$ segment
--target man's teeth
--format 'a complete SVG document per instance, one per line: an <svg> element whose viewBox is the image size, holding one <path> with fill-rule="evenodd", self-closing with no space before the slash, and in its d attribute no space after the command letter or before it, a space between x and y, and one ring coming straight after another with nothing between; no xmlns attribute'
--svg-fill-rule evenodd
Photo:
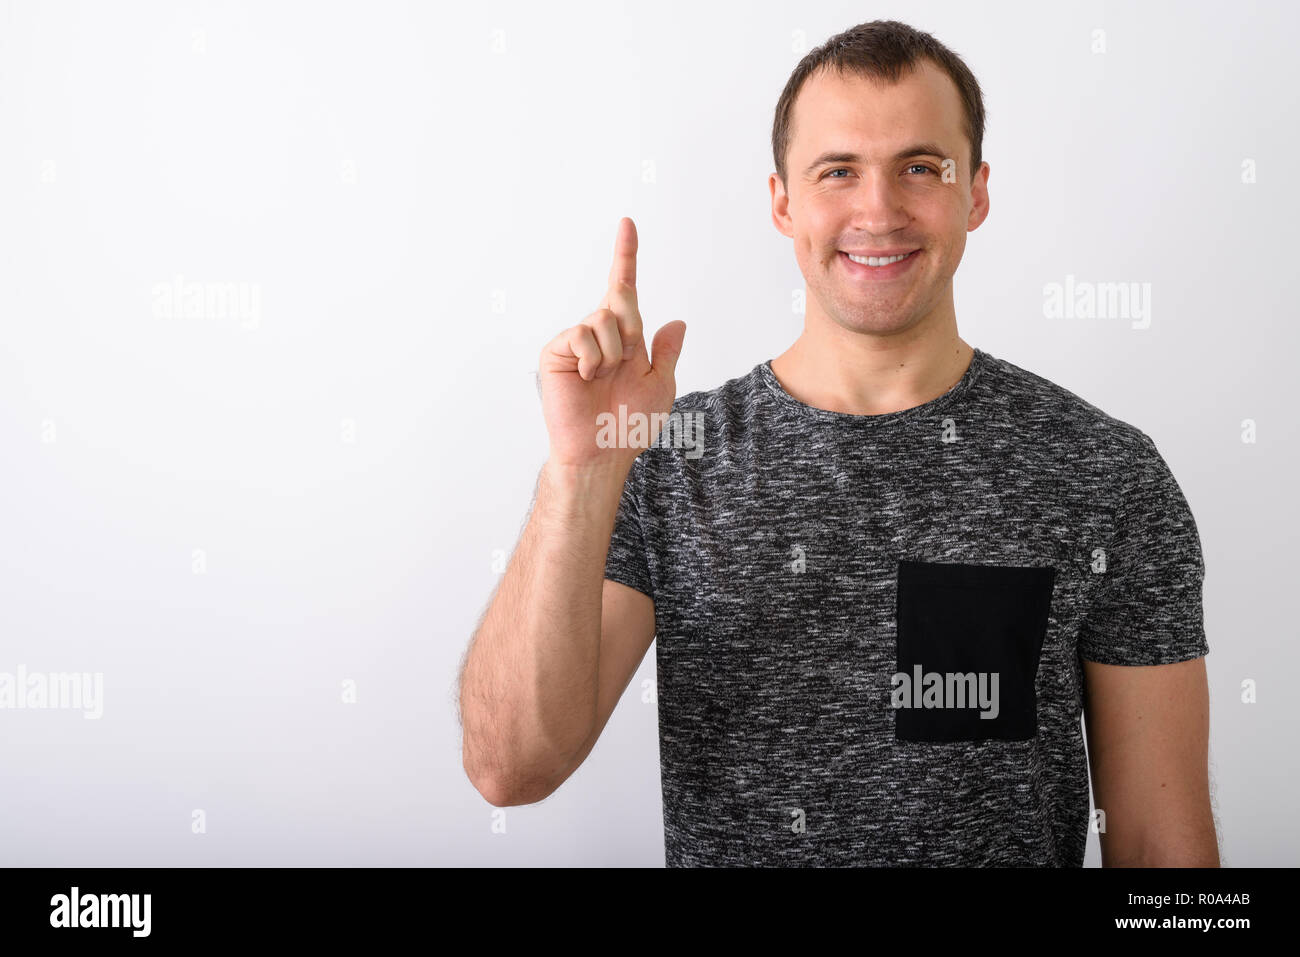
<svg viewBox="0 0 1300 957"><path fill-rule="evenodd" d="M889 257L861 257L845 253L852 261L870 266L882 266L897 262L908 257L912 253Z"/></svg>

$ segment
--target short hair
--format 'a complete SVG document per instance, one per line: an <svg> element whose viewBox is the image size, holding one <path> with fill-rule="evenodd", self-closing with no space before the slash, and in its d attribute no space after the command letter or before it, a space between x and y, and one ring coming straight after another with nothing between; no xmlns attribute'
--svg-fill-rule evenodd
<svg viewBox="0 0 1300 957"><path fill-rule="evenodd" d="M898 21L878 20L860 24L832 37L806 54L795 67L776 106L772 135L772 146L777 173L788 190L786 158L792 134L793 108L799 92L807 79L818 71L836 70L842 77L846 73L894 83L925 60L931 61L955 82L965 114L965 132L971 148L971 179L982 163L982 144L986 116L981 89L974 75L959 56L931 35Z"/></svg>

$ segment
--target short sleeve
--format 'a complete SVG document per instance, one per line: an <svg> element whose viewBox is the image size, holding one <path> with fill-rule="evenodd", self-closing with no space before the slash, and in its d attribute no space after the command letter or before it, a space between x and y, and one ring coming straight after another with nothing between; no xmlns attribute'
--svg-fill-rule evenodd
<svg viewBox="0 0 1300 957"><path fill-rule="evenodd" d="M1104 553L1104 575L1080 631L1078 643L1080 657L1100 663L1138 666L1180 662L1208 654L1202 602L1205 569L1199 532L1181 489L1152 440L1142 432L1139 449L1125 482L1125 490L1116 512L1114 534Z"/></svg>
<svg viewBox="0 0 1300 957"><path fill-rule="evenodd" d="M634 461L626 479L615 521L605 565L605 578L629 586L653 598L653 587L649 571L646 544L641 518L640 497L638 491L641 487L644 453Z"/></svg>

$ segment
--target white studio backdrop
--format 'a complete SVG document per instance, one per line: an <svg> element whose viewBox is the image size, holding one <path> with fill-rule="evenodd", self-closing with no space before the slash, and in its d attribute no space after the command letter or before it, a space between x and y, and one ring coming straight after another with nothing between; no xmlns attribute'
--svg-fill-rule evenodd
<svg viewBox="0 0 1300 957"><path fill-rule="evenodd" d="M1295 423L1297 152L1294 4L670 2L640 3L0 2L0 670L102 675L98 718L72 709L0 709L0 865L663 865L653 647L587 763L547 802L496 814L463 776L454 695L459 660L521 528L547 444L532 375L543 343L594 309L604 289L617 220L632 215L640 236L638 289L647 327L687 321L678 393L713 387L780 353L802 328L792 303L803 285L790 244L770 223L768 185L772 112L788 75L804 51L863 19L896 18L933 33L965 58L985 89L991 216L969 239L955 285L959 331L967 341L1054 381L1152 435L1184 489L1204 541L1215 798L1225 866L1298 863L1295 569L1297 430ZM1150 321L1046 317L1043 287L1069 281L1150 283Z"/></svg>

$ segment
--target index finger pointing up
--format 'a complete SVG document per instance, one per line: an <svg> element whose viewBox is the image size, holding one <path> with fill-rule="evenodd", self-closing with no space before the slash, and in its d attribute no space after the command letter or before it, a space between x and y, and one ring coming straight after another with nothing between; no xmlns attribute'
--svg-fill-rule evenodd
<svg viewBox="0 0 1300 957"><path fill-rule="evenodd" d="M609 287L614 288L620 282L625 282L634 287L636 282L636 257L638 246L638 239L635 226L630 217L623 217L618 224L613 260L609 276Z"/></svg>

